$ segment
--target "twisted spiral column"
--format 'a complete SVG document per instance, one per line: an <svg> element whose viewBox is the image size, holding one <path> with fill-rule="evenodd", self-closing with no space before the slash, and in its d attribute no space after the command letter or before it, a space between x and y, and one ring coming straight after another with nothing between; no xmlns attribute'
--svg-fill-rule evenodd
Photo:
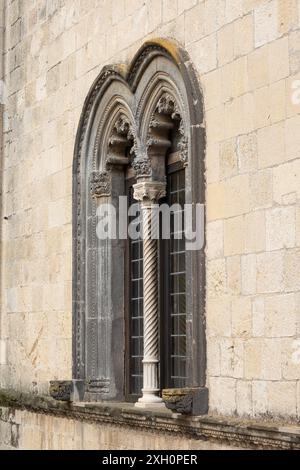
<svg viewBox="0 0 300 470"><path fill-rule="evenodd" d="M134 186L134 198L141 202L141 206L143 217L143 263L144 311L144 347L143 370L143 396L138 401L137 406L144 406L155 405L162 403L162 399L158 396L159 392L158 375L159 354L158 319L158 246L157 233L159 220L156 213L157 203L159 199L165 195L166 183L151 182L147 182L139 183Z"/></svg>

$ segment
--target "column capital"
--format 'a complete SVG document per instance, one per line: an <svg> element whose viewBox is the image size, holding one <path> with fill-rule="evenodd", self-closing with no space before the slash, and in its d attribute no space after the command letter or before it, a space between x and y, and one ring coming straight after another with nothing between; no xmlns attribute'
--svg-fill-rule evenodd
<svg viewBox="0 0 300 470"><path fill-rule="evenodd" d="M166 182L148 181L138 183L133 186L134 190L134 199L141 202L145 204L150 204L157 203L161 199L166 196Z"/></svg>

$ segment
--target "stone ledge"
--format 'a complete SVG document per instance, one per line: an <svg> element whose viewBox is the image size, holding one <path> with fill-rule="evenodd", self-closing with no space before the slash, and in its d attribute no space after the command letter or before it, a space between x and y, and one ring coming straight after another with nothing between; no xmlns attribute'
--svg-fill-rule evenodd
<svg viewBox="0 0 300 470"><path fill-rule="evenodd" d="M191 439L200 440L209 440L220 443L243 448L282 450L300 449L300 425L286 425L282 423L270 423L234 418L224 418L212 416L190 417L172 414L167 410L148 410L135 408L133 404L109 402L104 403L73 403L59 402L47 396L36 396L31 394L8 390L0 389L0 407L13 408L43 414L53 415L58 417L89 422L129 427L146 430L157 433L179 434Z"/></svg>

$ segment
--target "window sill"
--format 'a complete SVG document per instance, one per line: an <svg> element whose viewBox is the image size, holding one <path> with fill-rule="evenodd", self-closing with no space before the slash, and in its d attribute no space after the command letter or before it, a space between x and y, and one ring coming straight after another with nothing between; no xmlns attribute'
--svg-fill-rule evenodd
<svg viewBox="0 0 300 470"><path fill-rule="evenodd" d="M1 389L0 394L0 406L5 407L25 410L41 414L48 414L69 419L128 427L160 433L180 434L188 438L198 440L208 440L244 448L273 449L300 449L300 425L276 423L226 417L207 416L193 417L173 414L166 409L150 410L137 408L131 403L104 402L100 403L70 403L57 401L47 396L36 396L31 394Z"/></svg>

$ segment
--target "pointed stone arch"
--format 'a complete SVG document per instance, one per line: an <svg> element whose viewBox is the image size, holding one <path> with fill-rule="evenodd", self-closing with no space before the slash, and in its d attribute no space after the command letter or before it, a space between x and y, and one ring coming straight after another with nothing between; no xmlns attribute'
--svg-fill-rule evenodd
<svg viewBox="0 0 300 470"><path fill-rule="evenodd" d="M85 399L124 399L124 268L122 260L124 249L122 240L99 242L96 236L97 209L104 200L115 204L118 196L124 194L124 168L130 164L137 174L153 171L149 162L150 149L168 145L165 130L175 125L179 132L178 147L187 170L187 202L205 203L205 135L202 96L196 74L186 52L174 42L163 40L154 40L143 45L126 71L123 66L108 66L104 68L92 86L84 104L76 139L73 168L73 379L86 381ZM189 277L196 286L188 300L189 320L188 324L192 358L188 372L191 386L205 387L206 376L205 299L205 262L204 248L198 252L191 252L188 256Z"/></svg>

